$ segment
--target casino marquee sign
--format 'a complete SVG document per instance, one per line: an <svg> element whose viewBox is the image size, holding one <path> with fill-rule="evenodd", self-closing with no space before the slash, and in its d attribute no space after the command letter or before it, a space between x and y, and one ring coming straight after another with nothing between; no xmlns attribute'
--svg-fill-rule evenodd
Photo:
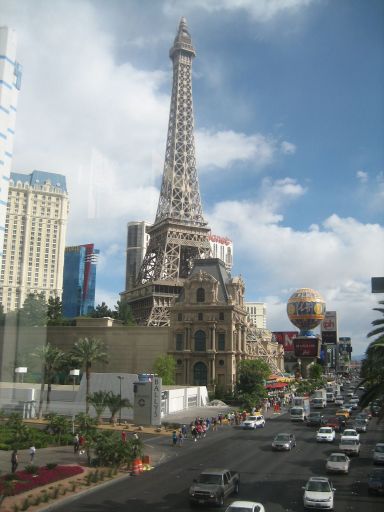
<svg viewBox="0 0 384 512"><path fill-rule="evenodd" d="M316 337L298 337L293 340L295 355L295 357L302 358L302 357L317 358L320 356L320 340Z"/></svg>

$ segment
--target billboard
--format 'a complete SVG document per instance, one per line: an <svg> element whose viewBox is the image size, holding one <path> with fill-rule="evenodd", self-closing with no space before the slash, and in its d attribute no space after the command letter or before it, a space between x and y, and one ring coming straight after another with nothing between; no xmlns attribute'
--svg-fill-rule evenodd
<svg viewBox="0 0 384 512"><path fill-rule="evenodd" d="M283 345L285 353L286 352L294 352L294 350L293 339L297 337L299 333L297 332L299 331L281 331L277 332L272 332L273 335L275 340L276 341L281 345Z"/></svg>
<svg viewBox="0 0 384 512"><path fill-rule="evenodd" d="M294 346L295 356L300 358L301 357L311 357L315 358L319 357L319 342L318 338L314 337L298 337L293 340Z"/></svg>
<svg viewBox="0 0 384 512"><path fill-rule="evenodd" d="M321 328L322 342L325 344L337 344L337 316L336 311L326 311L324 319L321 324Z"/></svg>

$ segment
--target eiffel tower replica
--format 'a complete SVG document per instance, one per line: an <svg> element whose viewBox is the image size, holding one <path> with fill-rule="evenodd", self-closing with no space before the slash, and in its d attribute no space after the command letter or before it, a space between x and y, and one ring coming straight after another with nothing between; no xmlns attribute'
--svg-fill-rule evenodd
<svg viewBox="0 0 384 512"><path fill-rule="evenodd" d="M155 222L146 232L151 236L134 289L121 293L121 298L130 305L136 321L139 325L156 326L169 326L169 308L180 293L185 279L189 275L194 260L209 257L211 252L208 237L210 231L203 217L196 166L195 155L192 86L192 60L196 56L185 18L181 18L177 34L169 54L173 64L173 82L164 168L160 195Z"/></svg>

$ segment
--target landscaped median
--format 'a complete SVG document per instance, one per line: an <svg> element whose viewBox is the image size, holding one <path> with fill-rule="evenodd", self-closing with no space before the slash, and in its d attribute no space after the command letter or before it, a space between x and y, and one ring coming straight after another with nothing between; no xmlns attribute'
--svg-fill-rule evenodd
<svg viewBox="0 0 384 512"><path fill-rule="evenodd" d="M117 476L127 476L127 472L117 471L117 469L107 468L89 468L76 465L59 465L49 464L45 467L38 467L33 471L19 471L14 474L6 475L0 478L0 492L5 497L2 503L1 510L5 512L18 512L22 511L35 512L46 507L53 502L80 492Z"/></svg>

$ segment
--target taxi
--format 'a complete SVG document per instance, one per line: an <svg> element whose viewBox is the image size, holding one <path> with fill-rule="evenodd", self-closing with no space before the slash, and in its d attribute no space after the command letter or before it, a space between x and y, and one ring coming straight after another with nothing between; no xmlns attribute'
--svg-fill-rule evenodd
<svg viewBox="0 0 384 512"><path fill-rule="evenodd" d="M347 420L350 416L350 413L348 409L345 409L341 408L343 409L338 409L335 414L335 416L344 416Z"/></svg>

